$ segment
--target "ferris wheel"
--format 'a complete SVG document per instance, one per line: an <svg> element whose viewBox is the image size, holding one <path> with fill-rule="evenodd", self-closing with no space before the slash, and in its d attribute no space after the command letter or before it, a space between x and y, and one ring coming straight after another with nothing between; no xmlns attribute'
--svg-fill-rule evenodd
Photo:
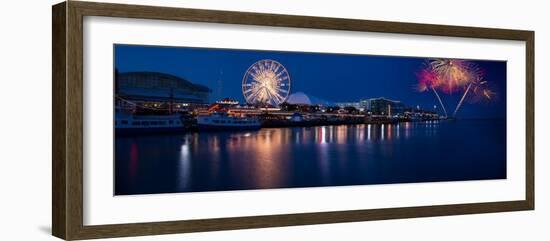
<svg viewBox="0 0 550 241"><path fill-rule="evenodd" d="M244 75L242 82L242 92L245 99L248 104L271 104L269 105L277 106L286 101L290 93L291 81L289 73L283 65L274 60L265 59L256 62L250 66Z"/></svg>

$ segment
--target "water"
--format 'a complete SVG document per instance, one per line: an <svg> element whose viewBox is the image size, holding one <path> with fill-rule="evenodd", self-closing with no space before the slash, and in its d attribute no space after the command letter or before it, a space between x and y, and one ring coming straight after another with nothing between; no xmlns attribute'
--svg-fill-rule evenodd
<svg viewBox="0 0 550 241"><path fill-rule="evenodd" d="M494 179L506 179L506 124L504 120L460 120L373 125L351 125L290 128L270 128L249 132L227 132L189 133L173 135L145 135L117 136L115 146L115 195L234 190L378 184Z"/></svg>

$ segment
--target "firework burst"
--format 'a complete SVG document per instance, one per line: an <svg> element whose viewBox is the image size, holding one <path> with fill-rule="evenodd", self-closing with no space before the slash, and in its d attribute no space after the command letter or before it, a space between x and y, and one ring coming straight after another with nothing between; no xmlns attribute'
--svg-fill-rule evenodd
<svg viewBox="0 0 550 241"><path fill-rule="evenodd" d="M462 106L466 98L469 97L471 103L483 101L491 101L495 98L496 94L490 87L488 81L483 79L483 74L478 74L476 78L468 83L462 96L453 113L454 118Z"/></svg>
<svg viewBox="0 0 550 241"><path fill-rule="evenodd" d="M417 74L418 80L417 91L424 92L430 90L434 92L447 118L447 112L439 94L438 90L448 94L460 91L464 91L453 113L453 117L455 117L469 93L473 101L486 100L492 100L496 93L489 89L487 81L483 79L484 75L483 71L474 63L466 60L452 59L433 59L426 62L426 67Z"/></svg>
<svg viewBox="0 0 550 241"><path fill-rule="evenodd" d="M434 59L428 62L428 66L430 70L437 78L440 84L440 88L443 92L448 93L452 93L459 90L463 87L468 85L471 81L477 78L480 73L479 67L471 62L465 60L451 59Z"/></svg>
<svg viewBox="0 0 550 241"><path fill-rule="evenodd" d="M475 85L472 89L472 96L471 101L474 102L487 101L491 101L495 99L496 97L496 92L493 91L489 85L490 84L486 81L481 81Z"/></svg>
<svg viewBox="0 0 550 241"><path fill-rule="evenodd" d="M417 90L420 92L424 92L429 90L433 88L438 88L441 84L437 76L431 71L427 69L422 69L417 75L418 81Z"/></svg>

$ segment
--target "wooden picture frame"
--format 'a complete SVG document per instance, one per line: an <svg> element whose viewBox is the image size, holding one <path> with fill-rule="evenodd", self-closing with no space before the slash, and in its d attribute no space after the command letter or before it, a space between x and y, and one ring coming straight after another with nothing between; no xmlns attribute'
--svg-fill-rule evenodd
<svg viewBox="0 0 550 241"><path fill-rule="evenodd" d="M53 115L52 184L52 231L54 236L68 240L163 234L285 226L349 222L406 218L529 210L534 210L534 32L530 31L452 26L361 20L252 13L160 7L69 1L53 6L52 27L52 47ZM525 200L482 203L408 207L276 215L142 223L87 226L83 224L83 72L83 16L98 16L218 23L306 28L441 36L524 41L526 45L525 57L526 63L526 150L525 163L526 167Z"/></svg>

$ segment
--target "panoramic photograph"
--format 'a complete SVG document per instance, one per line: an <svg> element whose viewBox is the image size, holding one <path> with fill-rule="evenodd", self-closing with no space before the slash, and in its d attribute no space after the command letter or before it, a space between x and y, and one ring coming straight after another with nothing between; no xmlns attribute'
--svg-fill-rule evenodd
<svg viewBox="0 0 550 241"><path fill-rule="evenodd" d="M113 80L114 144L114 195L125 195L290 188L302 188L409 183L506 179L506 61L480 60L426 56L388 56L302 52L114 44L113 75Z"/></svg>

